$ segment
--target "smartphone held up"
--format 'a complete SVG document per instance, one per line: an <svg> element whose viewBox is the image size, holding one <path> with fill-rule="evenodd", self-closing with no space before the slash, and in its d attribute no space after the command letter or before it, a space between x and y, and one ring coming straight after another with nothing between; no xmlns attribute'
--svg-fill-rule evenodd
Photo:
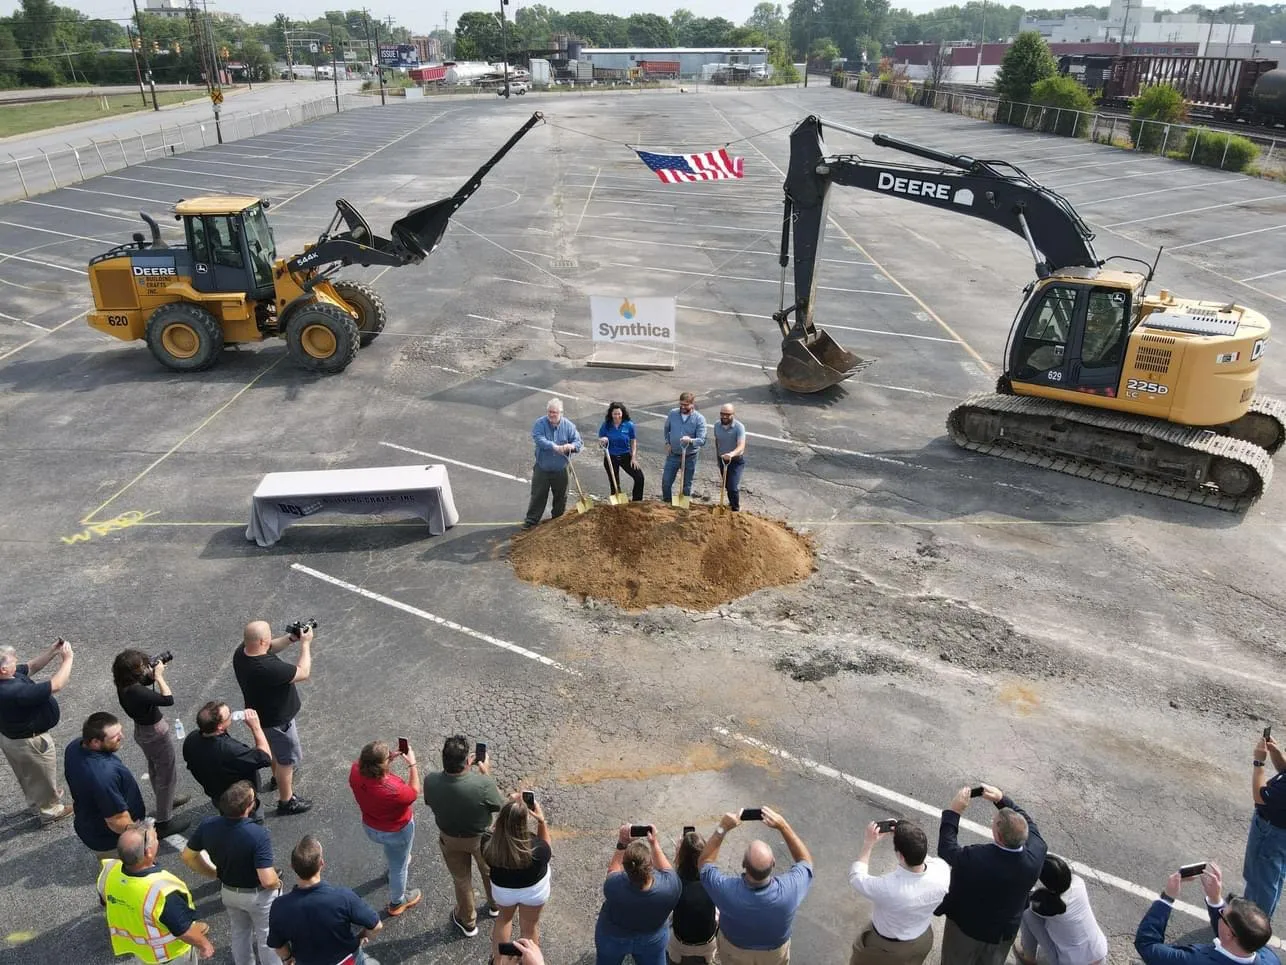
<svg viewBox="0 0 1286 965"><path fill-rule="evenodd" d="M898 824L898 819L889 819L876 822L877 831L881 833L887 833L895 831Z"/></svg>
<svg viewBox="0 0 1286 965"><path fill-rule="evenodd" d="M1194 863L1182 866L1179 869L1180 877L1184 879L1199 877L1206 871L1207 865L1204 861L1200 863Z"/></svg>
<svg viewBox="0 0 1286 965"><path fill-rule="evenodd" d="M535 798L534 791L524 790L522 793L522 799L525 806L530 810L534 809L535 805Z"/></svg>
<svg viewBox="0 0 1286 965"><path fill-rule="evenodd" d="M739 815L741 821L763 821L763 811L762 807L754 807L752 808L742 808Z"/></svg>
<svg viewBox="0 0 1286 965"><path fill-rule="evenodd" d="M410 749L409 746L409 742L408 738L402 737L397 738L397 745L398 753L404 756L408 754Z"/></svg>

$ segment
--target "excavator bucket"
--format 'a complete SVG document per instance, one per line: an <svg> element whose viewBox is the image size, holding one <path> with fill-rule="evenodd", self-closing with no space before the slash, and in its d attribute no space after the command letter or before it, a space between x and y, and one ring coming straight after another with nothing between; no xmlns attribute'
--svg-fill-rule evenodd
<svg viewBox="0 0 1286 965"><path fill-rule="evenodd" d="M404 250L409 256L417 261L427 257L439 245L451 218L462 202L457 202L455 198L447 198L414 209L391 225L390 234L394 245Z"/></svg>
<svg viewBox="0 0 1286 965"><path fill-rule="evenodd" d="M825 330L818 328L809 336L788 335L782 341L782 358L777 367L777 377L780 384L789 391L802 394L817 393L849 378L876 361L858 356L845 350Z"/></svg>

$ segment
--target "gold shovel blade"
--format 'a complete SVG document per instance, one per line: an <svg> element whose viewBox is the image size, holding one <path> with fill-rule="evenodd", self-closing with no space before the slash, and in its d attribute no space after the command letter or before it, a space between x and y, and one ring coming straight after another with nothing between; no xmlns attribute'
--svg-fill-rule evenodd
<svg viewBox="0 0 1286 965"><path fill-rule="evenodd" d="M690 508L690 497L689 497L680 493L672 496L671 505L676 508L685 509Z"/></svg>
<svg viewBox="0 0 1286 965"><path fill-rule="evenodd" d="M630 500L630 496L621 492L612 494L609 498L610 504L615 506L626 505Z"/></svg>
<svg viewBox="0 0 1286 965"><path fill-rule="evenodd" d="M589 511L593 508L593 504L590 498L586 495L582 495L577 501L574 507L578 514L583 514Z"/></svg>

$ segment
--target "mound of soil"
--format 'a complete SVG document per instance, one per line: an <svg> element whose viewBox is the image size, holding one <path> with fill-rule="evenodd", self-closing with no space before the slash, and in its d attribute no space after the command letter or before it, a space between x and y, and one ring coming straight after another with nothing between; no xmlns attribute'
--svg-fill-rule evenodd
<svg viewBox="0 0 1286 965"><path fill-rule="evenodd" d="M564 516L513 538L510 558L520 579L551 586L579 596L605 600L632 611L668 604L703 612L765 587L780 586L805 579L814 570L812 540L777 521L748 513L716 512L714 508L696 505L682 511L653 500L617 506L599 504L586 514L577 514L571 505Z"/></svg>

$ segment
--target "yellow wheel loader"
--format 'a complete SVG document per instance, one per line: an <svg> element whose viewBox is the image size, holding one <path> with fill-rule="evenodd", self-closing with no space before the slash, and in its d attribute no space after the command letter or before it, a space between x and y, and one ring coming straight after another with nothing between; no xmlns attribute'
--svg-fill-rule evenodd
<svg viewBox="0 0 1286 965"><path fill-rule="evenodd" d="M1228 510L1243 510L1261 496L1272 476L1272 457L1286 441L1286 404L1256 394L1257 377L1271 328L1267 318L1249 307L1146 293L1157 266L1138 261L1147 271L1106 268L1090 244L1094 236L1067 200L1007 162L952 155L889 136L850 128L810 115L792 131L781 242L782 302L774 317L784 335L777 379L784 388L799 393L818 392L859 372L874 360L849 353L813 322L817 269L831 184L854 187L985 220L1025 238L1037 272L1013 321L996 391L971 397L948 414L947 427L951 440L963 448L1128 488ZM944 166L936 168L824 153L823 124ZM785 280L792 232L794 239L794 304L785 306Z"/></svg>
<svg viewBox="0 0 1286 965"><path fill-rule="evenodd" d="M352 362L359 348L375 340L386 324L386 311L380 296L367 285L334 276L349 265L396 267L420 263L438 246L453 214L480 186L484 177L543 117L538 111L452 196L415 209L392 225L389 239L375 235L363 217L344 198L336 201L336 212L318 240L293 257L279 257L266 213L270 202L252 197L212 196L180 200L173 215L184 224L184 244L167 245L154 218L141 214L151 231L90 260L89 275L95 306L86 318L91 327L125 341L145 339L156 360L176 371L200 371L214 365L226 345L284 336L290 357L303 368L320 373L340 373Z"/></svg>

